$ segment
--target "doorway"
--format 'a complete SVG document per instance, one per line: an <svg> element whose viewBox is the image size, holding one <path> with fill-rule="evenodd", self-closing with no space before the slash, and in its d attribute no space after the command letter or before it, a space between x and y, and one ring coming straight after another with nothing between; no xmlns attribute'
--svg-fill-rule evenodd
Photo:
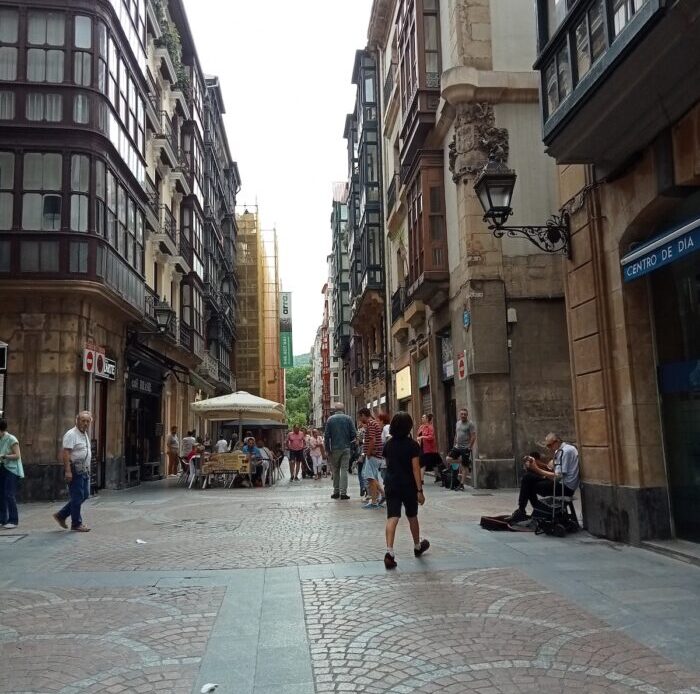
<svg viewBox="0 0 700 694"><path fill-rule="evenodd" d="M676 536L700 543L700 258L700 252L671 264L651 275L658 360L658 381L670 499Z"/></svg>

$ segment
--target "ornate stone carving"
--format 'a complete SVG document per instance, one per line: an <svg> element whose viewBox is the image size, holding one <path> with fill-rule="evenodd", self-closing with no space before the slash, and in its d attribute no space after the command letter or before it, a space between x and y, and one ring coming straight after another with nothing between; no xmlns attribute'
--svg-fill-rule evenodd
<svg viewBox="0 0 700 694"><path fill-rule="evenodd" d="M455 124L455 135L449 147L449 164L454 182L458 183L468 177L476 174L482 169L490 157L499 162L506 164L509 152L508 130L495 127L495 117L493 105L489 103L470 103L458 106Z"/></svg>

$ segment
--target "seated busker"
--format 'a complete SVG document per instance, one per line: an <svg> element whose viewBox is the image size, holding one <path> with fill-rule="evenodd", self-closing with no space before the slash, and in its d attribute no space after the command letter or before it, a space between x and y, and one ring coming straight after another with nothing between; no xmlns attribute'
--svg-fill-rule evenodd
<svg viewBox="0 0 700 694"><path fill-rule="evenodd" d="M572 496L579 485L579 456L578 451L573 445L563 442L557 434L549 433L545 439L544 446L549 450L553 457L549 464L545 463L535 451L524 458L524 466L526 471L521 481L518 507L508 521L514 524L528 519L527 506L529 502L534 510L549 511L546 505L539 500L539 496L548 497L553 495L560 496Z"/></svg>

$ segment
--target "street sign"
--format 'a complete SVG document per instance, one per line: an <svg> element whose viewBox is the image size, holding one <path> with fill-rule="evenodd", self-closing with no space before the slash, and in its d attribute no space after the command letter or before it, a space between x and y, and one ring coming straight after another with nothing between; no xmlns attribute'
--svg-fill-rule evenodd
<svg viewBox="0 0 700 694"><path fill-rule="evenodd" d="M95 351L91 349L83 349L83 371L89 373L94 373L95 369Z"/></svg>

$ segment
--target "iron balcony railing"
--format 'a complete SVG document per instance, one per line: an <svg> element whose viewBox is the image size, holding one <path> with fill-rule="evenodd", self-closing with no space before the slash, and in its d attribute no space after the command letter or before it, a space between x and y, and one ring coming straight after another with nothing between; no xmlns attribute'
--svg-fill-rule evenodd
<svg viewBox="0 0 700 694"><path fill-rule="evenodd" d="M392 213L396 204L397 195L397 191L399 186L399 175L395 174L392 178L391 182L387 190L387 208L386 212L388 217Z"/></svg>
<svg viewBox="0 0 700 694"><path fill-rule="evenodd" d="M172 241L176 246L178 242L177 235L177 229L175 219L170 209L166 205L161 205L162 219L162 233L165 233Z"/></svg>
<svg viewBox="0 0 700 694"><path fill-rule="evenodd" d="M158 211L160 203L159 194L155 184L150 177L146 174L144 182L144 189L147 195L148 203L147 202L149 208L155 217L158 217Z"/></svg>
<svg viewBox="0 0 700 694"><path fill-rule="evenodd" d="M160 106L161 92L156 83L149 69L147 69L146 73L148 88L148 98L150 103L157 114L160 110Z"/></svg>
<svg viewBox="0 0 700 694"><path fill-rule="evenodd" d="M169 115L166 111L161 111L161 127L162 131L160 136L167 140L171 147L174 153L178 153L178 147L172 126L172 122Z"/></svg>
<svg viewBox="0 0 700 694"><path fill-rule="evenodd" d="M181 346L185 348L189 351L193 351L193 328L180 321L180 342Z"/></svg>
<svg viewBox="0 0 700 694"><path fill-rule="evenodd" d="M231 372L229 368L220 362L219 361L218 368L218 381L230 387L231 383Z"/></svg>
<svg viewBox="0 0 700 694"><path fill-rule="evenodd" d="M386 108L389 102L394 89L395 84L396 72L396 67L392 64L387 75L384 83L383 92L384 108Z"/></svg>
<svg viewBox="0 0 700 694"><path fill-rule="evenodd" d="M145 285L144 306L145 317L154 323L156 322L155 309L159 302L159 298L155 291L149 287Z"/></svg>
<svg viewBox="0 0 700 694"><path fill-rule="evenodd" d="M397 289L397 291L392 295L391 304L391 312L392 324L396 322L403 314L406 304L406 288L402 286Z"/></svg>

